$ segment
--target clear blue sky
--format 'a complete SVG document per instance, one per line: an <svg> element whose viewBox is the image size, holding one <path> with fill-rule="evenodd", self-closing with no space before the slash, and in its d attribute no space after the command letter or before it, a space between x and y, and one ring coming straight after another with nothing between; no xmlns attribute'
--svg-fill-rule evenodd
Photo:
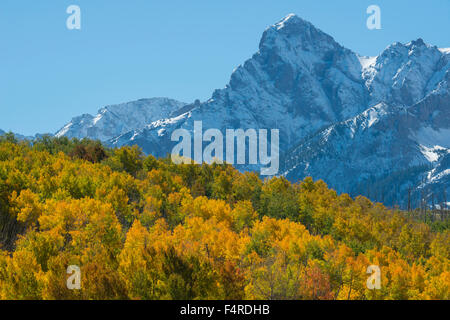
<svg viewBox="0 0 450 320"><path fill-rule="evenodd" d="M290 13L295 13L331 35L343 45L363 55L376 55L394 41L406 42L421 37L427 42L442 47L450 47L450 0L244 0L126 0L0 0L0 129L30 135L39 132L54 132L75 116L84 113L94 113L102 106L148 97L165 96L187 102L208 99L214 90L225 86L233 69L257 51L259 40L264 29ZM372 4L381 6L382 30L367 30L366 25L366 8ZM82 15L82 29L69 31L66 27L67 7L72 4L80 5Z"/></svg>

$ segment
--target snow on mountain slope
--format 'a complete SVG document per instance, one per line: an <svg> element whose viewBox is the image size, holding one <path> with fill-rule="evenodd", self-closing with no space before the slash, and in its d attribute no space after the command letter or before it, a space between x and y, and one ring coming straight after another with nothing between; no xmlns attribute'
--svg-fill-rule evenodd
<svg viewBox="0 0 450 320"><path fill-rule="evenodd" d="M375 63L371 64L363 70L363 76L370 94L369 105L373 105L381 101L389 102L393 104L407 106L417 102L433 90L438 82L441 81L444 74L438 72L444 70L448 70L448 65L449 59L438 48L425 44L421 38L406 44L395 43L387 48L376 59Z"/></svg>
<svg viewBox="0 0 450 320"><path fill-rule="evenodd" d="M177 111L187 104L185 103L166 98L154 98L150 99L143 99L131 102L115 105L107 106L99 110L97 115L93 116L88 114L73 118L71 122L67 124L54 135L58 137L65 136L71 138L82 138L87 137L100 140L105 141L131 130L140 128L153 121L171 116Z"/></svg>
<svg viewBox="0 0 450 320"><path fill-rule="evenodd" d="M348 120L333 125L317 133L286 153L284 165L285 175L293 181L308 176L323 179L340 192L348 192L354 194L366 194L370 188L377 188L377 178L385 178L396 174L401 175L401 179L391 183L390 187L396 186L398 192L387 198L385 189L376 191L384 196L383 201L389 203L402 203L402 194L410 187L421 189L431 184L433 189L449 190L450 184L436 185L448 174L449 162L443 160L450 152L450 107L449 70L436 86L440 90L433 90L424 98L410 107L396 106L381 103ZM380 188L388 187L380 184Z"/></svg>

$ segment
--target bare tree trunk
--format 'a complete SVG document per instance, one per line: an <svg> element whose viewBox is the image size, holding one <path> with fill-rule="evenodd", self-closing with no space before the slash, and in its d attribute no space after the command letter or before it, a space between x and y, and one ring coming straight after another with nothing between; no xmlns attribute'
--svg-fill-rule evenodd
<svg viewBox="0 0 450 320"><path fill-rule="evenodd" d="M409 187L408 192L408 212L411 212L411 187Z"/></svg>

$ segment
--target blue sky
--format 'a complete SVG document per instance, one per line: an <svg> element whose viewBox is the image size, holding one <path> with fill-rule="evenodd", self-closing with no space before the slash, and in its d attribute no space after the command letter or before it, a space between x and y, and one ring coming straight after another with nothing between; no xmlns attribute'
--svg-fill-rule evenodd
<svg viewBox="0 0 450 320"><path fill-rule="evenodd" d="M55 132L74 116L86 113L95 113L101 106L144 98L165 96L187 102L208 99L214 90L225 86L233 69L257 51L260 38L264 29L290 13L295 13L331 35L341 44L363 55L376 55L394 41L406 42L421 37L425 42L442 47L450 47L450 0L312 0L229 0L225 1L213 0L127 0L0 0L0 129L31 135L40 132ZM372 4L380 5L382 30L368 30L366 26L366 8ZM67 7L73 4L81 7L81 30L66 29Z"/></svg>

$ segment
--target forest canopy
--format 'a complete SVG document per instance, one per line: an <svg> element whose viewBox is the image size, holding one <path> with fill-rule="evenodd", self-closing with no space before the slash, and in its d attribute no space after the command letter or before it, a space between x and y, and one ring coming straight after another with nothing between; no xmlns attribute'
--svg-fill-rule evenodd
<svg viewBox="0 0 450 320"><path fill-rule="evenodd" d="M352 198L346 194L339 195L323 182L308 178L294 185L281 176L263 180L255 173L240 173L228 164L173 164L169 157L160 159L144 155L138 147L106 148L96 141L43 137L33 142L18 141L11 135L0 136L0 299L450 299L450 230L442 214L426 220L417 218L414 213L388 208L363 197ZM67 289L67 268L70 264L81 268L81 290ZM373 264L381 269L381 289L372 291L367 286L367 268Z"/></svg>

